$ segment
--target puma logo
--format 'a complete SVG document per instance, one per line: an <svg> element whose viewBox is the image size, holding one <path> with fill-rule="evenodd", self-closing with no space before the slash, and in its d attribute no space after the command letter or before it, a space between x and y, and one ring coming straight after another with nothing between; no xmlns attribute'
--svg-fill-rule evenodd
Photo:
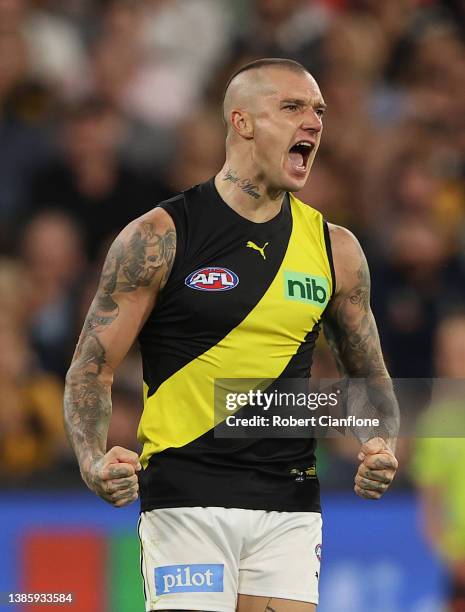
<svg viewBox="0 0 465 612"><path fill-rule="evenodd" d="M248 241L246 245L248 247L258 251L262 255L263 259L267 260L266 259L265 252L264 252L266 247L268 246L269 242L267 242L262 246L264 247L260 247L257 245L252 241Z"/></svg>

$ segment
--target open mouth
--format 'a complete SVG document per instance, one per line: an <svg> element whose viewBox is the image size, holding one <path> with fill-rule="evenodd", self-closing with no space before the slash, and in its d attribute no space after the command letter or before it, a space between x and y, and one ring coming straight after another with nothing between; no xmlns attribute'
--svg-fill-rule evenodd
<svg viewBox="0 0 465 612"><path fill-rule="evenodd" d="M310 141L299 141L289 149L289 159L294 169L299 172L305 172L307 168L308 161L311 153L315 145Z"/></svg>

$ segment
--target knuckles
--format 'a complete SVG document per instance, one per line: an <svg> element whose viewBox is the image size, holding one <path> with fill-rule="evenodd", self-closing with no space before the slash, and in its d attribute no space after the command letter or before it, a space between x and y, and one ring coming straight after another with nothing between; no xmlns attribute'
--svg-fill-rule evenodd
<svg viewBox="0 0 465 612"><path fill-rule="evenodd" d="M376 500L381 498L382 494L382 493L375 491L374 491L359 487L358 485L355 485L354 490L357 495L365 499L371 499Z"/></svg>
<svg viewBox="0 0 465 612"><path fill-rule="evenodd" d="M381 483L390 484L394 478L396 472L384 470L383 471L379 470L374 471L361 465L358 470L357 474L369 480L375 480Z"/></svg>
<svg viewBox="0 0 465 612"><path fill-rule="evenodd" d="M132 503L138 499L138 493L135 493L130 496L127 496L120 499L114 500L110 502L113 506L118 508L121 507L128 505Z"/></svg>
<svg viewBox="0 0 465 612"><path fill-rule="evenodd" d="M355 478L354 492L363 499L371 499L375 500L380 499L389 487L395 476L398 466L397 458L390 452L379 452L375 454L368 455L359 466Z"/></svg>
<svg viewBox="0 0 465 612"><path fill-rule="evenodd" d="M384 453L379 455L374 455L366 457L362 465L365 465L367 468L375 470L391 470L396 471L398 467L398 463L395 457L389 454Z"/></svg>
<svg viewBox="0 0 465 612"><path fill-rule="evenodd" d="M138 497L139 490L138 479L134 466L130 463L115 463L114 456L118 455L122 460L124 452L124 460L134 460L138 461L138 455L132 451L127 450L120 447L113 447L107 454L96 461L85 474L83 472L83 478L89 488L100 497L115 507L121 507L129 504L135 501Z"/></svg>

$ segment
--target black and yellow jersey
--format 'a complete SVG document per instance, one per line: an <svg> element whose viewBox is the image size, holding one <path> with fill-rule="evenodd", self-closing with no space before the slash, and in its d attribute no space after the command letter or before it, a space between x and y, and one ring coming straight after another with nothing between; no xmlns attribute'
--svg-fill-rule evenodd
<svg viewBox="0 0 465 612"><path fill-rule="evenodd" d="M212 180L159 205L172 216L177 235L177 250L170 277L139 336L144 375L144 409L137 434L143 446L141 459L144 469L140 477L141 511L162 507L213 506L284 511L319 511L319 485L316 476L301 481L295 478L296 471L313 469L315 444L312 439L221 439L215 437L214 410L214 380L225 378L308 378L322 314L332 294L334 277L327 226L320 213L287 193L279 215L264 223L254 223L239 215L222 200Z"/></svg>

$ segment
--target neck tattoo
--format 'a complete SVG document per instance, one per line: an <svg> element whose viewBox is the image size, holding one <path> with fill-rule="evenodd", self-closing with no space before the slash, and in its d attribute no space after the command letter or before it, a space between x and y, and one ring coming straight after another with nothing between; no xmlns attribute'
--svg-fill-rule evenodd
<svg viewBox="0 0 465 612"><path fill-rule="evenodd" d="M258 185L253 184L252 180L248 178L242 179L238 177L236 172L232 169L228 169L223 177L223 181L229 181L234 184L238 186L243 192L255 199L260 199L260 194L258 191Z"/></svg>

